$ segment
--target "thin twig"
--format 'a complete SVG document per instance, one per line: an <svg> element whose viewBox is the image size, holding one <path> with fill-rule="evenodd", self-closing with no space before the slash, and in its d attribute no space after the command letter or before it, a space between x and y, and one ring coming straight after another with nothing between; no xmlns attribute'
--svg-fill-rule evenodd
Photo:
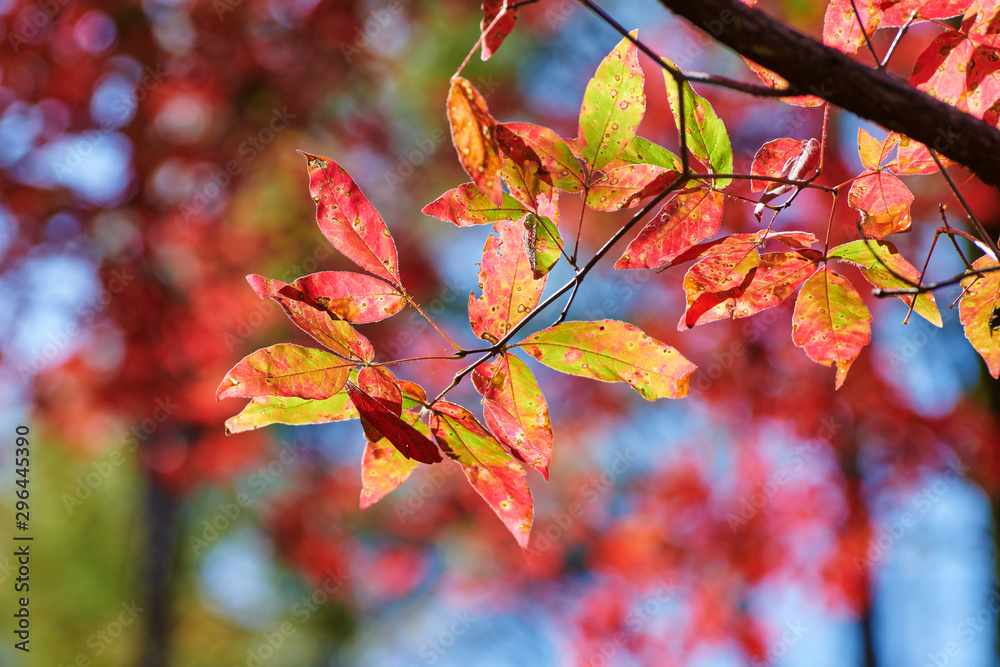
<svg viewBox="0 0 1000 667"><path fill-rule="evenodd" d="M850 3L854 12L855 17L866 44L875 62L876 66L880 64L880 59L875 51L861 19L855 0L850 0Z"/></svg>
<svg viewBox="0 0 1000 667"><path fill-rule="evenodd" d="M917 11L913 10L905 23L901 26L878 68L883 71L885 70L889 61L902 37L908 29L912 22L917 17Z"/></svg>
<svg viewBox="0 0 1000 667"><path fill-rule="evenodd" d="M941 162L935 151L928 146L927 149L929 153L934 160L940 172L944 177L961 205L984 241L988 244L989 252L995 260L1000 261L1000 247L998 247L996 242L986 231L984 227L967 202Z"/></svg>

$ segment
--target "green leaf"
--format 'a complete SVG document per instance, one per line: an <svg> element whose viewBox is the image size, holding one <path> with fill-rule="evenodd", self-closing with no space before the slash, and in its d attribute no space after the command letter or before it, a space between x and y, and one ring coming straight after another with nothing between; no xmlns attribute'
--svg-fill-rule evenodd
<svg viewBox="0 0 1000 667"><path fill-rule="evenodd" d="M247 356L228 372L217 391L217 399L232 397L283 396L310 399L325 399L335 395L343 389L354 363L321 350L289 344L278 344L255 352Z"/></svg>
<svg viewBox="0 0 1000 667"><path fill-rule="evenodd" d="M990 374L995 378L1000 377L1000 309L1000 271L992 271L981 276L966 278L961 285L967 289L960 303L960 318L963 323L966 337L987 364ZM983 269L996 266L997 262L990 257L984 256L975 261L972 268Z"/></svg>
<svg viewBox="0 0 1000 667"><path fill-rule="evenodd" d="M558 211L555 192L553 198L550 203L544 195L539 195L539 214L530 213L521 220L524 229L523 242L535 280L539 280L550 272L562 254L562 249L564 245L558 230Z"/></svg>
<svg viewBox="0 0 1000 667"><path fill-rule="evenodd" d="M625 148L634 135L642 119L645 110L644 77L639 65L637 47L626 38L622 40L600 65L585 91L579 117L579 138L582 155L592 175L617 157Z"/></svg>
<svg viewBox="0 0 1000 667"><path fill-rule="evenodd" d="M848 262L860 267L862 275L875 287L885 289L904 289L911 286L895 276L892 272L908 279L914 283L919 282L920 274L916 268L900 255L894 245L887 241L871 241L857 240L833 248L829 253L829 258ZM916 296L916 302L912 310L939 328L943 325L942 319L933 294L927 292ZM914 302L914 295L898 295L908 306Z"/></svg>
<svg viewBox="0 0 1000 667"><path fill-rule="evenodd" d="M228 419L225 425L227 435L249 431L277 423L293 425L315 424L354 419L359 417L345 390L327 399L313 400L290 397L256 397L237 415Z"/></svg>
<svg viewBox="0 0 1000 667"><path fill-rule="evenodd" d="M558 371L608 382L627 382L648 400L663 398L680 398L687 395L691 375L696 367L672 347L650 337L634 326L618 321L605 320L594 322L565 322L531 335L518 345L542 363Z"/></svg>
<svg viewBox="0 0 1000 667"><path fill-rule="evenodd" d="M678 172L682 171L682 165L680 159L667 149L639 136L634 136L622 152L616 159L615 163L638 165L642 164L655 166Z"/></svg>
<svg viewBox="0 0 1000 667"><path fill-rule="evenodd" d="M423 208L422 213L456 225L460 227L485 224L506 219L519 219L530 209L509 195L503 194L503 207L496 206L474 183L467 183L450 190Z"/></svg>
<svg viewBox="0 0 1000 667"><path fill-rule="evenodd" d="M442 451L460 464L469 482L503 522L522 548L526 548L533 519L533 502L523 467L511 457L499 442L466 410L460 406L446 402L439 402L434 405L429 427Z"/></svg>
<svg viewBox="0 0 1000 667"><path fill-rule="evenodd" d="M717 116L709 102L696 94L690 84L686 80L683 85L683 113L685 124L686 145L693 155L708 166L712 173L733 173L733 156L730 140L723 121ZM668 100L679 131L681 125L680 94L675 80L669 72L664 70ZM731 183L731 179L715 179L714 187L722 189ZM666 63L676 68L671 62L664 59Z"/></svg>

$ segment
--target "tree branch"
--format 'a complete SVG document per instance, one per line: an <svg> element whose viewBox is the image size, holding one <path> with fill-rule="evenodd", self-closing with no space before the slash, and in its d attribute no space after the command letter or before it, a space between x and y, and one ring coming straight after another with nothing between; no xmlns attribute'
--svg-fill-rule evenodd
<svg viewBox="0 0 1000 667"><path fill-rule="evenodd" d="M660 0L661 4L743 56L777 73L791 83L787 95L813 94L853 113L920 142L972 170L985 183L1000 187L1000 130L924 93L895 77L864 66L843 53L825 46L813 38L735 0Z"/></svg>

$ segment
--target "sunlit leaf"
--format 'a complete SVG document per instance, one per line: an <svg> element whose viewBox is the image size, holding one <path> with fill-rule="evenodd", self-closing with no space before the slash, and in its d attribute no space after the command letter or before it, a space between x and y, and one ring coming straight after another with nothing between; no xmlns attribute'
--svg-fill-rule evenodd
<svg viewBox="0 0 1000 667"><path fill-rule="evenodd" d="M454 77L447 100L447 114L451 129L452 140L458 154L460 163L484 195L497 206L503 206L503 190L500 176L501 158L494 134L495 121L490 115L484 98L469 81L461 77Z"/></svg>
<svg viewBox="0 0 1000 667"><path fill-rule="evenodd" d="M969 6L973 4L973 0L882 0L883 17L880 26L885 27L901 27L909 20L912 13L916 12L914 23L931 19L944 19L964 14Z"/></svg>
<svg viewBox="0 0 1000 667"><path fill-rule="evenodd" d="M662 192L677 179L678 173L654 165L623 165L615 168L607 168L602 175L591 183L585 202L587 206L596 210L609 212L637 206L642 199L654 196Z"/></svg>
<svg viewBox="0 0 1000 667"><path fill-rule="evenodd" d="M765 143L756 153L751 168L751 175L778 178L786 177L791 165L802 153L807 144L807 140L799 140L783 137ZM776 188L785 184L763 180L751 179L751 190L755 192Z"/></svg>
<svg viewBox="0 0 1000 667"><path fill-rule="evenodd" d="M795 345L803 348L810 359L826 366L836 365L836 388L841 387L851 366L863 347L870 342L870 327L871 315L860 296L849 281L832 270L829 266L824 266L807 280L800 291L794 308L792 339Z"/></svg>
<svg viewBox="0 0 1000 667"><path fill-rule="evenodd" d="M898 142L898 135L891 132L885 140L880 141L871 136L865 128L859 128L858 133L858 142L859 156L864 168L870 171L877 171L889 154Z"/></svg>
<svg viewBox="0 0 1000 667"><path fill-rule="evenodd" d="M634 135L645 112L644 77L638 61L637 47L626 38L622 40L602 62L586 88L580 112L578 137L583 158L591 174L601 169L621 153Z"/></svg>
<svg viewBox="0 0 1000 667"><path fill-rule="evenodd" d="M507 219L518 219L530 210L525 205L508 195L504 194L502 206L498 206L485 196L474 183L466 183L447 192L439 198L422 209L423 213L447 222L451 222L460 227L485 224Z"/></svg>
<svg viewBox="0 0 1000 667"><path fill-rule="evenodd" d="M744 57L746 63L769 88L776 90L786 90L789 86L788 81L776 73ZM795 106L806 107L815 107L823 105L826 102L822 98L810 95L801 95L778 98L784 102Z"/></svg>
<svg viewBox="0 0 1000 667"><path fill-rule="evenodd" d="M561 190L575 192L582 189L587 180L580 162L575 156L566 142L550 129L525 123L508 123L497 127L497 135L502 151L506 145L513 146L513 142L509 138L505 139L505 130L514 134L522 141L524 146L532 151L540 166L537 174L538 178Z"/></svg>
<svg viewBox="0 0 1000 667"><path fill-rule="evenodd" d="M375 442L367 441L362 460L362 488L360 498L360 509L366 509L400 486L418 465L419 461L406 457L385 438ZM429 440L430 433L426 425L419 421L419 413L404 413L401 419Z"/></svg>
<svg viewBox="0 0 1000 667"><path fill-rule="evenodd" d="M899 178L888 172L883 171L874 173L867 173L855 179L848 196L849 205L860 211L862 231L867 238L881 239L889 234L908 231L911 224L910 206L914 198L912 194Z"/></svg>
<svg viewBox="0 0 1000 667"><path fill-rule="evenodd" d="M565 322L539 332L518 343L529 354L545 365L562 372L609 382L627 382L648 400L663 398L681 398L687 394L691 375L696 368L675 349L650 337L639 329L624 322L606 320L595 322Z"/></svg>
<svg viewBox="0 0 1000 667"><path fill-rule="evenodd" d="M992 271L981 276L966 278L962 283L963 288L967 289L960 302L960 319L964 327L966 337L987 364L990 374L995 378L1000 377L1000 271ZM997 262L990 257L984 256L973 262L973 268L980 270L997 266Z"/></svg>
<svg viewBox="0 0 1000 667"><path fill-rule="evenodd" d="M330 353L321 350L289 344L277 344L257 351L247 356L228 372L217 391L217 399L236 397L282 396L310 399L325 399L335 395L343 389L354 364Z"/></svg>
<svg viewBox="0 0 1000 667"><path fill-rule="evenodd" d="M545 399L532 373L521 359L509 353L504 353L492 362L480 365L472 374L473 385L483 395L484 413L486 423L499 440L520 454L521 458L535 468L547 479L553 438L548 409Z"/></svg>
<svg viewBox="0 0 1000 667"><path fill-rule="evenodd" d="M824 18L823 43L846 53L854 53L866 44L865 33L870 39L882 20L882 12L878 4L870 0L856 0L857 15L850 0L831 0Z"/></svg>
<svg viewBox="0 0 1000 667"><path fill-rule="evenodd" d="M938 168L933 158L925 145L902 135L898 135L899 145L896 161L893 168L894 172L903 175L929 174L937 172ZM944 168L954 163L943 156L938 156Z"/></svg>
<svg viewBox="0 0 1000 667"><path fill-rule="evenodd" d="M370 426L392 444L405 457L426 463L434 463L442 460L437 447L423 434L375 397L369 395L353 384L347 383L347 390L354 405L363 419L367 420Z"/></svg>
<svg viewBox="0 0 1000 667"><path fill-rule="evenodd" d="M357 387L368 396L380 403L388 412L397 417L402 416L403 402L402 392L397 380L390 370L384 366L362 367L354 381ZM368 440L377 442L382 436L377 427L365 415L361 414L361 422Z"/></svg>
<svg viewBox="0 0 1000 667"><path fill-rule="evenodd" d="M709 167L712 173L726 174L733 172L733 156L729 137L723 122L716 114L712 106L707 100L696 94L688 81L683 82L683 113L680 108L680 91L674 78L669 71L664 70L664 74L668 99L678 130L681 126L681 115L685 120L686 145L689 151ZM730 184L731 178L714 179L714 186L721 189Z"/></svg>
<svg viewBox="0 0 1000 667"><path fill-rule="evenodd" d="M732 314L734 318L750 317L770 308L780 305L787 298L806 280L815 272L822 255L818 250L803 250L796 252L778 252L761 254L751 282L742 293L736 295Z"/></svg>
<svg viewBox="0 0 1000 667"><path fill-rule="evenodd" d="M518 11L516 4L511 0L483 0L482 5L484 16L481 22L480 31L486 31L492 23L493 27L484 37L481 50L481 59L485 61L492 57L504 40L512 31L516 22ZM501 17L493 24L497 16Z"/></svg>
<svg viewBox="0 0 1000 667"><path fill-rule="evenodd" d="M919 282L920 272L899 253L894 245L887 241L871 241L857 240L836 247L830 250L827 257L848 262L860 267L862 275L875 287L886 289L899 289L912 287L892 274L896 273L914 283ZM916 296L915 312L936 326L942 327L942 319L933 294L927 292ZM914 301L914 295L899 295L908 306Z"/></svg>
<svg viewBox="0 0 1000 667"><path fill-rule="evenodd" d="M253 430L276 423L293 425L314 424L355 419L359 416L345 390L331 397L321 400L312 400L290 397L255 397L239 414L228 419L225 425L227 435Z"/></svg>
<svg viewBox="0 0 1000 667"><path fill-rule="evenodd" d="M292 287L300 290L305 300L316 308L327 311L337 318L353 323L367 323L376 322L395 314L406 305L406 300L396 287L380 279L367 275L343 271L324 271L301 277L292 283Z"/></svg>
<svg viewBox="0 0 1000 667"><path fill-rule="evenodd" d="M479 284L482 294L479 298L470 293L469 316L472 329L477 336L492 343L498 342L516 324L525 318L538 302L544 287L545 279L535 280L530 260L526 253L523 241L523 225L510 221L500 221L494 226L499 235L488 237L480 265Z"/></svg>
<svg viewBox="0 0 1000 667"><path fill-rule="evenodd" d="M682 168L681 160L675 155L664 147L657 145L642 137L634 136L615 160L607 166L611 168L623 165L652 165L670 171L680 172Z"/></svg>
<svg viewBox="0 0 1000 667"><path fill-rule="evenodd" d="M743 294L754 278L760 259L756 244L745 247L738 247L724 253L709 255L691 267L686 274L684 280L684 288L687 302L685 312L677 327L681 330L732 316L736 308L737 297Z"/></svg>
<svg viewBox="0 0 1000 667"><path fill-rule="evenodd" d="M345 321L335 320L326 312L309 305L300 290L280 281L265 278L258 275L248 275L247 280L260 298L270 297L281 306L293 323L329 349L341 356L369 362L374 359L374 350L370 342Z"/></svg>
<svg viewBox="0 0 1000 667"><path fill-rule="evenodd" d="M555 196L550 202L542 194L539 199L539 215L529 214L520 221L523 229L522 241L533 273L534 279L539 280L550 272L557 262L562 254L564 245L558 230L558 208Z"/></svg>
<svg viewBox="0 0 1000 667"><path fill-rule="evenodd" d="M362 268L397 285L400 283L396 248L383 219L369 202L354 181L341 166L329 158L303 153L307 159L311 195L316 204L317 222L322 233L338 250Z"/></svg>
<svg viewBox="0 0 1000 667"><path fill-rule="evenodd" d="M503 522L522 548L526 548L533 519L533 503L523 467L511 457L499 442L466 410L460 406L446 402L439 402L434 405L429 427L442 451L460 464L469 482Z"/></svg>
<svg viewBox="0 0 1000 667"><path fill-rule="evenodd" d="M722 219L724 198L722 194L704 187L699 187L676 192L670 196L660 212L638 234L615 265L619 269L655 268L672 261L691 246L718 233Z"/></svg>

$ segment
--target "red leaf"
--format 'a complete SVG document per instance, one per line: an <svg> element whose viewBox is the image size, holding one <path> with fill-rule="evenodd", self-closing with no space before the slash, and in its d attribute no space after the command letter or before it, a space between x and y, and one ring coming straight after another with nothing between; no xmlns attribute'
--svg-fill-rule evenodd
<svg viewBox="0 0 1000 667"><path fill-rule="evenodd" d="M500 208L486 197L474 183L467 183L449 191L422 209L423 213L447 222L451 222L460 227L485 224L507 219L518 219L531 210L508 195L504 195L503 204Z"/></svg>
<svg viewBox="0 0 1000 667"><path fill-rule="evenodd" d="M346 171L331 159L313 155L300 151L307 159L311 196L316 203L317 221L322 233L338 250L362 268L397 285L400 283L397 252L392 238L383 220Z"/></svg>
<svg viewBox="0 0 1000 667"><path fill-rule="evenodd" d="M754 277L760 258L756 245L748 247L737 248L722 254L711 255L700 261L690 268L684 278L684 287L687 297L687 304L685 312L678 325L678 330L684 330L691 327L732 316L736 306L736 300L749 286Z"/></svg>
<svg viewBox="0 0 1000 667"><path fill-rule="evenodd" d="M724 197L721 193L702 187L677 192L671 195L657 216L644 227L615 265L619 269L655 268L672 261L694 244L717 233L721 225Z"/></svg>
<svg viewBox="0 0 1000 667"><path fill-rule="evenodd" d="M879 141L873 137L863 128L859 128L858 135L858 140L859 156L865 169L873 172L878 170L885 159L898 142L899 135L895 133L890 133L884 141Z"/></svg>
<svg viewBox="0 0 1000 667"><path fill-rule="evenodd" d="M419 461L405 457L401 452L386 439L381 439L376 442L367 441L362 461L362 489L360 497L360 509L366 509L400 486L418 465ZM405 413L402 420L429 439L430 434L425 425L419 421L419 413Z"/></svg>
<svg viewBox="0 0 1000 667"><path fill-rule="evenodd" d="M247 356L229 371L217 390L217 399L232 397L284 396L311 399L326 399L342 391L354 364L325 351L288 344L278 344L255 352Z"/></svg>
<svg viewBox="0 0 1000 667"><path fill-rule="evenodd" d="M902 175L911 175L935 173L938 169L926 146L903 135L897 135L899 139L899 145L896 162L893 171ZM939 159L945 168L954 163L947 158L939 155Z"/></svg>
<svg viewBox="0 0 1000 667"><path fill-rule="evenodd" d="M824 18L823 40L824 44L848 53L854 53L861 47L865 46L865 33L870 39L881 21L882 13L876 3L870 0L856 0L856 4L860 18L860 23L850 0L831 0Z"/></svg>
<svg viewBox="0 0 1000 667"><path fill-rule="evenodd" d="M848 196L849 205L861 213L861 225L864 235L869 238L880 239L890 234L908 231L911 225L910 206L914 198L908 188L893 174L883 171L874 173L867 173L855 179Z"/></svg>
<svg viewBox="0 0 1000 667"><path fill-rule="evenodd" d="M880 26L885 27L901 27L906 23L913 11L918 12L914 23L930 19L944 19L964 14L974 0L882 0L883 17Z"/></svg>
<svg viewBox="0 0 1000 667"><path fill-rule="evenodd" d="M460 463L468 481L505 524L522 548L526 548L533 519L533 503L523 468L511 457L497 440L466 410L460 406L446 402L438 402L433 407L433 413L430 420L430 429L442 450L450 457Z"/></svg>
<svg viewBox="0 0 1000 667"><path fill-rule="evenodd" d="M506 135L501 127L518 137L540 165L537 176L541 180L561 190L575 192L583 189L586 179L582 166L568 144L553 131L544 127L523 123L508 123L498 127L497 134L502 150L505 144L501 141ZM513 142L508 138L507 143L513 147ZM521 160L525 159L524 153L520 153Z"/></svg>
<svg viewBox="0 0 1000 667"><path fill-rule="evenodd" d="M317 308L329 312L337 318L353 323L367 323L376 322L395 314L406 305L405 299L396 287L380 279L362 274L340 271L327 271L315 273L298 279L291 286L299 289L307 302Z"/></svg>
<svg viewBox="0 0 1000 667"><path fill-rule="evenodd" d="M447 101L447 113L451 129L452 140L458 154L460 163L484 195L497 206L503 206L503 190L500 175L501 159L494 132L495 121L490 115L485 100L470 82L456 75L452 82Z"/></svg>
<svg viewBox="0 0 1000 667"><path fill-rule="evenodd" d="M650 165L623 165L609 169L593 182L587 192L586 205L596 210L609 212L637 206L644 198L655 196L664 190L677 179L678 173L661 167Z"/></svg>
<svg viewBox="0 0 1000 667"><path fill-rule="evenodd" d="M775 178L787 176L790 167L803 151L808 141L788 138L779 138L766 143L757 151L751 167L751 175L764 176ZM751 179L751 190L757 192L770 188L774 189L785 184L762 180Z"/></svg>
<svg viewBox="0 0 1000 667"><path fill-rule="evenodd" d="M402 415L403 402L401 389L398 382L392 373L385 367L379 366L377 367L365 367L359 371L356 382L357 387L367 395L380 403L388 412L397 417ZM361 422L367 438L371 441L378 442L383 436L377 429L365 416L361 414Z"/></svg>
<svg viewBox="0 0 1000 667"><path fill-rule="evenodd" d="M494 226L499 236L488 238L480 266L479 285L484 294L477 299L470 293L469 308L470 324L478 337L496 344L516 324L525 318L538 302L545 285L545 276L538 280L534 279L531 263L525 251L523 240L523 225L513 221L500 221Z"/></svg>
<svg viewBox="0 0 1000 667"><path fill-rule="evenodd" d="M491 363L485 363L476 368L472 375L473 384L483 396L484 414L488 426L498 439L519 454L522 459L534 467L547 479L553 438L547 403L532 373L521 359L509 353L504 353Z"/></svg>
<svg viewBox="0 0 1000 667"><path fill-rule="evenodd" d="M508 7L512 3L507 0L484 0L482 4L484 15L480 28L481 32L487 29L498 15L500 16L491 30L485 36L482 43L481 57L483 61L489 60L504 40L512 31L516 22L518 11L518 7Z"/></svg>
<svg viewBox="0 0 1000 667"><path fill-rule="evenodd" d="M440 453L433 443L413 427L391 411L378 400L348 382L347 390L354 404L362 418L367 420L371 426L394 446L405 457L426 463L435 463L442 460Z"/></svg>
<svg viewBox="0 0 1000 667"><path fill-rule="evenodd" d="M737 295L732 313L733 318L743 318L752 316L780 304L814 273L823 254L814 250L804 250L799 252L779 252L762 254L751 282L741 294Z"/></svg>
<svg viewBox="0 0 1000 667"><path fill-rule="evenodd" d="M265 278L258 275L251 275L246 277L251 286L260 298L270 297L280 305L294 324L325 346L341 356L368 362L374 360L374 350L370 342L347 322L332 319L328 313L318 310L306 303L306 298L298 289L280 281Z"/></svg>
<svg viewBox="0 0 1000 667"><path fill-rule="evenodd" d="M836 365L837 371L836 388L841 387L851 366L863 347L870 342L870 326L871 316L860 296L849 282L826 265L808 279L803 286L796 301L793 317L793 328L792 339L796 346L802 347L811 360L827 366Z"/></svg>
<svg viewBox="0 0 1000 667"><path fill-rule="evenodd" d="M789 85L787 80L771 70L767 69L744 57L746 63L769 88L777 90L787 89ZM795 106L806 107L814 107L823 105L826 101L821 98L809 95L801 95L778 98L784 102Z"/></svg>

